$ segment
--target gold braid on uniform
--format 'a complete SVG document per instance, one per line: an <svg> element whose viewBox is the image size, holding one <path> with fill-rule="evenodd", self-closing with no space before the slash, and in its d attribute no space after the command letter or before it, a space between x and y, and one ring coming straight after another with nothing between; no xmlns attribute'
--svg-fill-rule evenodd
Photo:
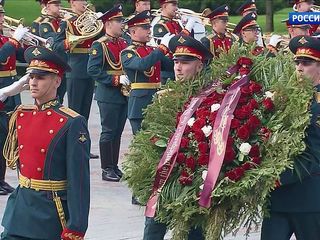
<svg viewBox="0 0 320 240"><path fill-rule="evenodd" d="M4 146L3 151L3 155L6 160L7 166L12 169L16 169L17 163L17 161L19 157L18 142L17 138L16 121L18 113L18 111L14 111L14 112L11 117L9 123L9 128L7 137Z"/></svg>
<svg viewBox="0 0 320 240"><path fill-rule="evenodd" d="M112 69L117 70L121 70L122 68L122 63L120 59L119 58L119 62L114 61L116 62L114 62L112 61L108 50L106 46L104 45L106 44L102 44L102 48L104 49L105 56L106 54L107 61L111 67Z"/></svg>

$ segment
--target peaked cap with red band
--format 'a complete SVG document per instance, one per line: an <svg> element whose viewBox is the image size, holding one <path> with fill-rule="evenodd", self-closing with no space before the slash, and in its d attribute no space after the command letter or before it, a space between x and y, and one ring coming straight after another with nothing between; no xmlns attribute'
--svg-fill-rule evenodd
<svg viewBox="0 0 320 240"><path fill-rule="evenodd" d="M257 8L255 4L255 0L248 0L246 1L238 8L236 12L242 15L244 12L249 11L257 11Z"/></svg>
<svg viewBox="0 0 320 240"><path fill-rule="evenodd" d="M257 14L253 13L252 13L245 15L236 26L233 32L233 33L238 34L240 34L241 30L243 30L249 28L257 28L259 27L256 21L257 19Z"/></svg>
<svg viewBox="0 0 320 240"><path fill-rule="evenodd" d="M286 27L289 28L299 28L308 29L312 27L308 24L294 24L296 25L290 24L289 19L290 18L288 18L283 20L280 22L286 23Z"/></svg>
<svg viewBox="0 0 320 240"><path fill-rule="evenodd" d="M159 0L159 4L162 5L166 3L178 3L178 0Z"/></svg>
<svg viewBox="0 0 320 240"><path fill-rule="evenodd" d="M294 3L294 4L298 4L303 2L314 3L314 1L312 0L295 0Z"/></svg>
<svg viewBox="0 0 320 240"><path fill-rule="evenodd" d="M107 21L109 21L113 19L119 18L123 18L122 7L122 5L118 5L114 6L114 7L110 9L106 12L100 17L98 19L105 23Z"/></svg>
<svg viewBox="0 0 320 240"><path fill-rule="evenodd" d="M180 34L175 36L170 40L169 44L169 48L172 53L173 53L174 59L178 60L191 61L197 59L198 59L203 62L207 60L212 59L213 57L212 53L200 42L192 37Z"/></svg>
<svg viewBox="0 0 320 240"><path fill-rule="evenodd" d="M127 25L127 28L143 25L150 25L151 28L151 12L148 10L146 10L142 12L132 16L126 19L124 23Z"/></svg>
<svg viewBox="0 0 320 240"><path fill-rule="evenodd" d="M65 72L71 70L70 66L68 65L66 61L59 57L57 54L50 50L44 47L34 46L32 46L25 50L24 56L26 61L29 65L27 69L27 73L32 73L36 74L45 75L51 73L58 74L61 78Z"/></svg>
<svg viewBox="0 0 320 240"><path fill-rule="evenodd" d="M60 3L61 3L61 0L41 0L40 3L43 4L48 5L46 4Z"/></svg>
<svg viewBox="0 0 320 240"><path fill-rule="evenodd" d="M292 38L290 42L289 43L289 47L292 53L295 54L295 59L303 59L307 58L318 61L320 62L320 39L314 37L308 36L298 36L293 38Z"/></svg>
<svg viewBox="0 0 320 240"><path fill-rule="evenodd" d="M226 4L221 6L220 6L212 11L209 9L204 10L203 15L205 17L210 19L211 20L217 19L217 18L221 19L228 20L229 16L229 8Z"/></svg>

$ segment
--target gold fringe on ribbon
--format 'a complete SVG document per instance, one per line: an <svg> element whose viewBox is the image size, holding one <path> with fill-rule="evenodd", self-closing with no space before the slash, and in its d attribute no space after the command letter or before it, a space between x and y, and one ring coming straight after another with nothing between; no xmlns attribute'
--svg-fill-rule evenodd
<svg viewBox="0 0 320 240"><path fill-rule="evenodd" d="M18 143L16 125L16 121L18 113L18 111L15 111L12 115L9 121L9 128L8 133L3 150L3 155L6 160L7 166L12 169L16 169L17 163L17 161L19 157Z"/></svg>

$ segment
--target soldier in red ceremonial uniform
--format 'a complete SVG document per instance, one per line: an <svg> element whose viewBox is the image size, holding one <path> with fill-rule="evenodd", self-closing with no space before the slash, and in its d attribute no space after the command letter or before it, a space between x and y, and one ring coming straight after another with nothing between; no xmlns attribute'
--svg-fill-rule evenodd
<svg viewBox="0 0 320 240"><path fill-rule="evenodd" d="M66 62L47 48L39 47L29 47L24 54L29 66L26 72L30 74L29 81L31 95L35 100L35 105L22 105L18 107L11 117L9 124L9 130L4 151L8 167L18 169L19 185L15 191L9 197L2 221L4 231L1 235L1 240L54 240L61 239L66 240L83 239L88 225L88 219L90 195L89 168L90 138L85 118L72 110L61 105L57 98L57 90L64 72L71 69ZM33 134L37 130L37 135Z"/></svg>
<svg viewBox="0 0 320 240"><path fill-rule="evenodd" d="M39 29L39 36L45 39L49 39L49 43L51 40L51 45L56 36L61 20L60 9L61 11L61 0L42 0L42 3L45 4L46 10L47 15L44 17L40 24ZM62 104L63 103L63 99L66 92L66 78L64 74L61 84L58 89L58 92L59 100ZM60 56L63 56L64 59L67 59L67 56L65 52L59 52Z"/></svg>
<svg viewBox="0 0 320 240"><path fill-rule="evenodd" d="M259 27L256 21L257 17L258 16L254 13L253 13L245 15L236 26L233 32L233 33L238 35L239 37L239 43L242 45L250 47L253 43L257 43L258 39L259 29ZM258 55L262 53L263 53L264 49L263 47L258 46L257 45L251 54Z"/></svg>
<svg viewBox="0 0 320 240"><path fill-rule="evenodd" d="M88 64L88 72L90 76L97 81L95 96L99 107L102 130L99 143L100 151L102 174L102 179L108 181L119 181L123 174L118 167L119 156L121 137L127 117L127 90L130 83L123 71L119 53L127 47L126 41L120 37L122 34L122 21L123 17L121 5L117 5L105 13L100 18L104 23L105 31L105 35L93 43L91 49Z"/></svg>
<svg viewBox="0 0 320 240"><path fill-rule="evenodd" d="M229 9L230 8L226 5L222 5L214 10L206 13L204 17L209 18L212 26L212 34L207 37L202 38L201 41L211 52L217 58L222 51L227 51L231 48L233 41L232 36L227 31L227 25L229 17L228 13Z"/></svg>
<svg viewBox="0 0 320 240"><path fill-rule="evenodd" d="M85 117L88 122L94 90L94 81L89 75L87 71L87 65L89 57L89 53L92 43L97 38L90 38L79 42L73 47L67 37L70 34L77 36L82 36L79 32L75 24L77 21L78 17L86 11L87 3L85 0L69 0L73 13L71 13L72 16L60 23L60 27L57 31L57 35L52 46L53 50L59 52L66 52L68 56L68 63L71 67L72 70L66 74L67 84L68 106L75 111ZM98 158L98 155L91 154L91 158Z"/></svg>
<svg viewBox="0 0 320 240"><path fill-rule="evenodd" d="M43 21L46 16L46 14L42 11L45 7L46 6L45 1L41 0L36 0L36 2L39 2L41 10L41 15L32 22L31 27L31 32L36 35L39 36L40 36L40 35L39 31L41 22Z"/></svg>
<svg viewBox="0 0 320 240"><path fill-rule="evenodd" d="M6 87L10 85L15 82L17 73L16 70L16 60L17 58L22 61L24 61L23 54L23 50L20 46L19 42L23 37L28 30L22 27L18 27L16 31L13 34L11 38L3 35L2 34L4 19L4 14L5 12L3 7L4 1L0 1L0 88ZM4 157L3 159L2 150L0 153L0 195L6 195L14 190L10 185L5 182L5 173L6 167ZM20 99L20 95L10 95L4 103L4 112L13 111L17 105L21 103ZM0 150L3 148L4 140L2 142L0 139ZM3 130L0 134L5 139L5 133Z"/></svg>

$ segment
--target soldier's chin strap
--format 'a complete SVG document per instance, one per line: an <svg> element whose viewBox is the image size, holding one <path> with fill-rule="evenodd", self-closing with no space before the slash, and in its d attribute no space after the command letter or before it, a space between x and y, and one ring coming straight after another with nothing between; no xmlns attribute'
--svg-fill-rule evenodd
<svg viewBox="0 0 320 240"><path fill-rule="evenodd" d="M17 136L17 131L15 126L18 113L17 109L16 111L14 111L10 119L9 124L8 134L4 145L3 151L3 155L6 160L7 166L12 169L16 169L17 161L19 157L18 143Z"/></svg>

